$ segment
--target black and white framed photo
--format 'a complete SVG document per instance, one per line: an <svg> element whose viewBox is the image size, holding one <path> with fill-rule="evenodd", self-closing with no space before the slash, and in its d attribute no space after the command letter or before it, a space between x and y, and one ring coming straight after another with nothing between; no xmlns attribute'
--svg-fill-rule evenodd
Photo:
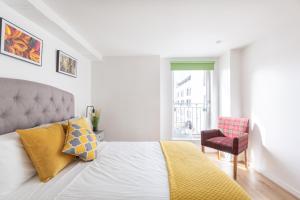
<svg viewBox="0 0 300 200"><path fill-rule="evenodd" d="M57 50L57 72L65 74L73 77L77 77L77 60L71 56L60 50Z"/></svg>

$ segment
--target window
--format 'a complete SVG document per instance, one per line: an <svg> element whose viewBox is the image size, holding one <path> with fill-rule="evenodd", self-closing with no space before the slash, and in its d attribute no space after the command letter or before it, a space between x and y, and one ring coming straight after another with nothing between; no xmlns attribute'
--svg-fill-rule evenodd
<svg viewBox="0 0 300 200"><path fill-rule="evenodd" d="M174 71L173 74L173 91L174 97L173 114L173 133L172 137L175 139L192 140L196 140L200 139L200 132L207 128L207 124L209 124L210 114L209 106L208 105L210 97L210 76L211 74L209 70L183 70L181 71ZM193 90L193 97L192 94L192 88ZM203 82L205 84L203 87Z"/></svg>

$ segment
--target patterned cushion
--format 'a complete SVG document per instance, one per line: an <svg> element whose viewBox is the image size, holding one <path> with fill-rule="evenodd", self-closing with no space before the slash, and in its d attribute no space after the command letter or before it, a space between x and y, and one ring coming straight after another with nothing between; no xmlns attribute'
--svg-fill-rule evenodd
<svg viewBox="0 0 300 200"><path fill-rule="evenodd" d="M231 153L232 152L233 144L233 138L225 137L215 137L210 139L209 138L206 142L206 145L209 147L223 151Z"/></svg>
<svg viewBox="0 0 300 200"><path fill-rule="evenodd" d="M222 132L225 136L230 137L235 137L245 133L248 133L249 125L249 119L245 118L239 118L223 117L219 117L218 123L218 127Z"/></svg>
<svg viewBox="0 0 300 200"><path fill-rule="evenodd" d="M87 122L84 118L80 118L80 119L73 121L69 121L66 139L65 144L63 150L64 153L74 155L85 161L95 160L96 156L96 152L97 142L96 136L91 129Z"/></svg>

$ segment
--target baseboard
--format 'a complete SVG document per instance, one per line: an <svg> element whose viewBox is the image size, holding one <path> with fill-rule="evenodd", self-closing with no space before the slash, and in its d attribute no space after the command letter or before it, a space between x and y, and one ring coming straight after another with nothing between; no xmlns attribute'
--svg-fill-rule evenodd
<svg viewBox="0 0 300 200"><path fill-rule="evenodd" d="M252 166L255 171L259 172L259 173L267 178L281 187L296 197L300 199L300 191L296 190L296 189L280 179L279 179L276 177L272 175L267 172L263 171L259 169L257 169L253 166Z"/></svg>

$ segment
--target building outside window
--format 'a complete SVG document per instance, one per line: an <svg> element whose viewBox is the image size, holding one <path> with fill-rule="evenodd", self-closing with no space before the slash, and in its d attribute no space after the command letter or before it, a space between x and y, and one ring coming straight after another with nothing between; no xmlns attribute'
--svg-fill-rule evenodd
<svg viewBox="0 0 300 200"><path fill-rule="evenodd" d="M173 110L173 139L200 139L200 132L205 128L206 122L206 111L207 103L209 92L207 92L207 77L209 72L202 70L193 70L189 71L174 71L173 74L173 92L175 95L173 96L174 100ZM180 93L180 95L177 94Z"/></svg>

